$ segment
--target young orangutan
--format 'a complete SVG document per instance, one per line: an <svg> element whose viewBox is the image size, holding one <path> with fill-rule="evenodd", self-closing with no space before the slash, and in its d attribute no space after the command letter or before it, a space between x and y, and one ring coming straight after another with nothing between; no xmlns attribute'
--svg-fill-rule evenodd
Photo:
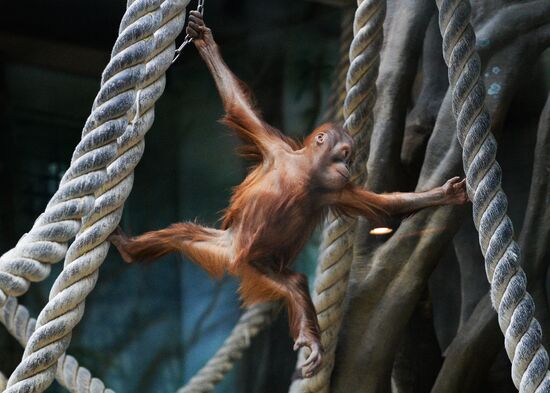
<svg viewBox="0 0 550 393"><path fill-rule="evenodd" d="M254 110L245 87L228 68L221 56L210 29L205 26L200 12L191 12L189 25L187 31L214 78L226 112L223 122L237 133L245 142L242 153L246 158L254 160L256 164L242 183L235 189L220 229L207 228L190 222L173 224L168 228L129 238L119 229L109 237L126 262L153 260L171 252L180 252L202 267L214 277L220 277L226 272L241 279L240 294L245 305L285 298L288 307L291 335L295 341L294 350L306 345L311 353L302 366L302 376L312 377L321 365L322 351L319 328L314 307L309 294L306 277L291 270L292 263L315 228L330 208L342 215L354 216L361 215L374 220L384 214L398 214L409 213L429 206L466 203L465 182L457 177L450 179L442 186L426 192L412 193L375 194L351 184L349 167L353 154L353 140L344 129L334 124L325 124L314 130L305 140L303 144L285 136L276 129L266 124Z"/></svg>

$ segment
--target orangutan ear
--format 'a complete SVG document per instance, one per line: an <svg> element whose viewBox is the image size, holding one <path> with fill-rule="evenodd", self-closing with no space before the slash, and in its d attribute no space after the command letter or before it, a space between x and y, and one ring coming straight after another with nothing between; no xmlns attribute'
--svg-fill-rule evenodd
<svg viewBox="0 0 550 393"><path fill-rule="evenodd" d="M322 132L320 133L319 133L315 136L315 140L318 146L324 143L326 139L326 134Z"/></svg>

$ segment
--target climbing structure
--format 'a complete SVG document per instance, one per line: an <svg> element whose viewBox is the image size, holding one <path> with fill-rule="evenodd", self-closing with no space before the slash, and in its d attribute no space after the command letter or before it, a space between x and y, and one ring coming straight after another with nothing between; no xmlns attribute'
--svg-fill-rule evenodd
<svg viewBox="0 0 550 393"><path fill-rule="evenodd" d="M454 0L444 1L438 0L440 30L443 37L443 54L449 69L448 73L453 99L453 113L456 119L458 140L463 148L463 164L466 175L468 193L473 205L473 219L479 234L479 241L485 260L486 273L491 285L491 298L493 306L498 312L499 325L505 336L505 349L512 363L512 380L520 392L550 392L549 356L542 343L542 331L538 321L534 317L535 306L533 300L526 290L527 279L520 265L520 247L513 238L514 231L512 223L507 214L507 198L501 187L502 170L496 160L497 143L491 131L491 119L484 104L485 87L481 78L481 61L475 48L476 37L470 22L471 9L468 1Z"/></svg>
<svg viewBox="0 0 550 393"><path fill-rule="evenodd" d="M344 103L344 125L353 137L356 149L352 180L355 184L363 184L366 178L366 165L368 156L369 138L373 124L373 110L376 99L376 80L378 73L383 36L383 24L385 16L386 4L385 0L359 0L353 23L354 34L349 51L349 68L346 78L346 95ZM313 378L297 380L291 387L291 392L326 392L329 388L338 334L343 316L343 305L347 290L349 273L353 256L353 235L356 221L331 215L325 224L314 286L312 293L312 299L316 309L321 333L321 339L325 351L322 368ZM297 362L303 362L303 353Z"/></svg>
<svg viewBox="0 0 550 393"><path fill-rule="evenodd" d="M29 232L23 236L14 248L0 257L0 320L25 349L22 361L8 379L0 372L0 392L45 391L55 378L71 392L110 392L101 380L95 378L71 356L65 353L70 343L72 330L83 316L86 296L93 290L98 278L98 270L106 256L109 245L105 238L118 226L124 203L132 188L133 172L144 151L144 136L154 121L154 104L165 88L165 73L174 58L174 41L183 29L187 0L129 0L109 62L102 76L101 87L72 158L71 165L61 181L59 188ZM463 163L467 178L468 192L473 202L474 220L485 259L493 306L498 312L500 326L505 335L505 347L512 364L512 380L521 393L541 393L550 391L549 357L542 343L542 330L534 315L534 302L526 290L526 277L520 266L520 248L513 238L513 226L507 214L507 199L501 187L501 170L495 159L497 144L490 130L491 122L484 104L485 88L480 78L481 62L475 48L476 38L470 23L470 7L467 0L438 0L440 30L443 36L443 54L448 67L458 139L463 149ZM364 0L358 2L353 23L353 39L349 50L349 69L346 74L346 93L343 108L345 126L352 134L358 148L353 181L362 185L365 181L370 132L373 124L373 112L386 6L385 0ZM291 387L292 392L328 391L352 258L354 221L332 216L326 224L313 296L321 329L325 355L323 367L314 378L296 380ZM220 350L180 392L211 392L250 343L250 339L271 322L276 305L267 304L253 307L245 312ZM27 292L31 283L41 281L49 276L51 265L64 259L64 268L53 284L48 303L35 320L17 298ZM352 37L345 18L342 42ZM340 75L348 62L343 60L340 64Z"/></svg>
<svg viewBox="0 0 550 393"><path fill-rule="evenodd" d="M103 74L100 90L94 102L92 112L85 124L81 140L74 152L70 167L65 174L58 189L28 234L24 235L15 247L0 258L0 304L2 308L2 320L21 343L26 344L22 361L9 378L6 392L43 391L53 382L59 360L58 377L68 387L74 386L78 391L105 391L104 385L95 379L87 378L89 374L63 355L70 342L72 330L83 316L85 298L93 289L98 277L98 269L105 258L109 247L106 237L117 227L122 213L123 204L130 192L133 180L133 170L141 158L144 148L143 137L153 123L155 102L163 92L165 84L165 72L171 64L175 47L174 42L184 26L185 8L189 0L130 0L120 25L119 36L114 46L110 61ZM51 264L58 262L65 257L64 268L52 287L49 301L36 320L30 319L27 311L16 303L16 298L27 291L31 282L44 280L49 274Z"/></svg>

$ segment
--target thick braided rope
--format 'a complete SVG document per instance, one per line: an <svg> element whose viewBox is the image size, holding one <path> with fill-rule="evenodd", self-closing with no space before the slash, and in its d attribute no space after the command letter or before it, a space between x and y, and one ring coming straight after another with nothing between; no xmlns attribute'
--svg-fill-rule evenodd
<svg viewBox="0 0 550 393"><path fill-rule="evenodd" d="M485 262L487 276L491 284L491 297L493 306L498 312L499 325L505 336L505 347L512 364L512 380L521 393L550 392L550 374L548 370L549 357L542 343L542 332L539 323L534 317L535 306L532 298L526 291L526 276L520 265L520 248L513 238L513 225L507 214L507 198L501 187L501 169L496 160L497 143L490 129L491 125L489 114L484 104L485 88L480 76L482 64L475 48L476 38L470 22L470 3L463 0L438 0L440 29L443 37L443 51L445 60L449 68L449 78L453 96L453 110L457 123L458 139L463 148L463 162L467 180L468 193L473 203L473 217L475 225L479 232L479 239Z"/></svg>
<svg viewBox="0 0 550 393"><path fill-rule="evenodd" d="M355 160L352 181L357 184L363 184L366 178L366 165L369 149L369 137L373 124L373 111L376 95L376 81L380 60L380 52L383 40L383 25L387 3L383 0L365 0L358 3L353 25L354 37L349 50L350 65L346 80L346 96L344 104L345 127L353 135L355 150ZM312 299L316 309L321 332L321 340L325 351L322 366L318 373L312 378L297 380L291 387L290 392L309 392L328 391L333 364L337 338L342 319L342 306L347 291L349 272L352 260L352 239L355 226L355 221L330 215L324 228Z"/></svg>
<svg viewBox="0 0 550 393"><path fill-rule="evenodd" d="M83 316L85 299L96 284L99 268L106 256L109 246L106 238L116 227L120 219L124 202L132 189L133 170L142 156L144 147L143 137L152 124L154 116L154 104L163 92L165 81L164 73L171 63L174 52L174 40L183 28L187 0L138 0L128 3L128 8L122 20L118 38L114 46L111 59L102 76L102 86L95 101L93 110L84 127L84 134L109 122L122 124L126 132L118 139L115 160L108 166L106 182L99 191L91 212L83 219L82 226L67 252L64 269L52 287L49 301L37 318L36 329L30 337L21 362L9 379L7 392L26 391L42 391L50 385L54 377L56 363L70 344L72 330ZM119 96L128 96L127 105L120 105ZM63 178L72 180L73 174L70 169ZM116 107L112 112L104 109L110 107ZM129 124L128 118L133 119Z"/></svg>
<svg viewBox="0 0 550 393"><path fill-rule="evenodd" d="M63 355L58 361L57 365L56 376L57 381L68 390L75 393L113 393L113 391L106 388L104 384L100 379L93 377L88 369L80 366L75 358L69 355ZM23 306L18 303L17 299L10 296L0 313L0 319L10 333L20 342L22 346L26 345L30 336L35 329L36 320L30 317L29 311ZM5 388L0 381L0 392L2 392Z"/></svg>
<svg viewBox="0 0 550 393"><path fill-rule="evenodd" d="M232 368L235 362L241 358L242 354L250 345L251 339L271 324L277 304L275 303L267 303L254 306L248 309L240 318L237 324L230 335L224 342L222 346L216 353L196 375L183 387L176 392L180 393L206 393L214 391L216 386Z"/></svg>
<svg viewBox="0 0 550 393"><path fill-rule="evenodd" d="M0 306L7 300L7 295L20 296L28 290L30 283L44 280L50 274L50 264L59 262L65 257L68 241L74 237L80 228L80 219L91 211L94 203L94 194L107 180L106 166L113 160L117 152L117 139L125 131L127 122L125 118L135 99L135 91L128 86L136 83L137 73L130 74L126 77L110 80L109 86L105 86L102 91L107 94L113 91L120 93L105 102L98 102L98 106L89 120L90 124L84 129L80 143L76 147L69 170L61 181L59 188L49 202L44 212L36 221L28 234L24 235L15 247L0 257Z"/></svg>
<svg viewBox="0 0 550 393"><path fill-rule="evenodd" d="M349 50L353 37L353 26L354 10L349 7L343 10L341 25L341 32L339 42L338 63L335 70L335 75L331 84L329 98L327 104L327 108L322 117L322 122L343 122L343 109L346 93L345 85L347 73L349 69Z"/></svg>
<svg viewBox="0 0 550 393"><path fill-rule="evenodd" d="M0 305L6 301L6 295L20 296L28 290L30 282L43 281L50 273L50 264L58 262L65 257L68 241L75 237L80 228L80 219L91 211L95 200L94 195L107 180L106 166L113 160L117 153L117 139L126 130L127 122L126 117L134 104L136 91L130 88L135 85L140 75L139 68L135 67L134 50L128 50L111 60L109 67L114 70L122 67L129 68L123 73L119 73L109 80L103 85L94 105L94 110L83 131L81 140L74 152L70 167L61 181L59 188L48 204L45 211L36 221L29 233L22 237L15 248L0 256ZM142 13L158 7L160 0L141 1L142 5L129 7L126 18L138 17ZM144 17L143 22L148 23ZM120 41L123 46L125 41ZM125 65L120 62L129 63Z"/></svg>

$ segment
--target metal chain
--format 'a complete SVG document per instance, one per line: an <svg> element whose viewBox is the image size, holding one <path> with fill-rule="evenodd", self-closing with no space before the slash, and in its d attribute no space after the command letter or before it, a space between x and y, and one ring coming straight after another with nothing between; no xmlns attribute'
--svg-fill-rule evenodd
<svg viewBox="0 0 550 393"><path fill-rule="evenodd" d="M187 33L184 39L184 40L180 46L176 49L174 59L172 60L172 64L176 62L184 48L190 43L194 40ZM204 12L204 0L199 0L198 3L196 10L197 11L198 11L202 16Z"/></svg>

